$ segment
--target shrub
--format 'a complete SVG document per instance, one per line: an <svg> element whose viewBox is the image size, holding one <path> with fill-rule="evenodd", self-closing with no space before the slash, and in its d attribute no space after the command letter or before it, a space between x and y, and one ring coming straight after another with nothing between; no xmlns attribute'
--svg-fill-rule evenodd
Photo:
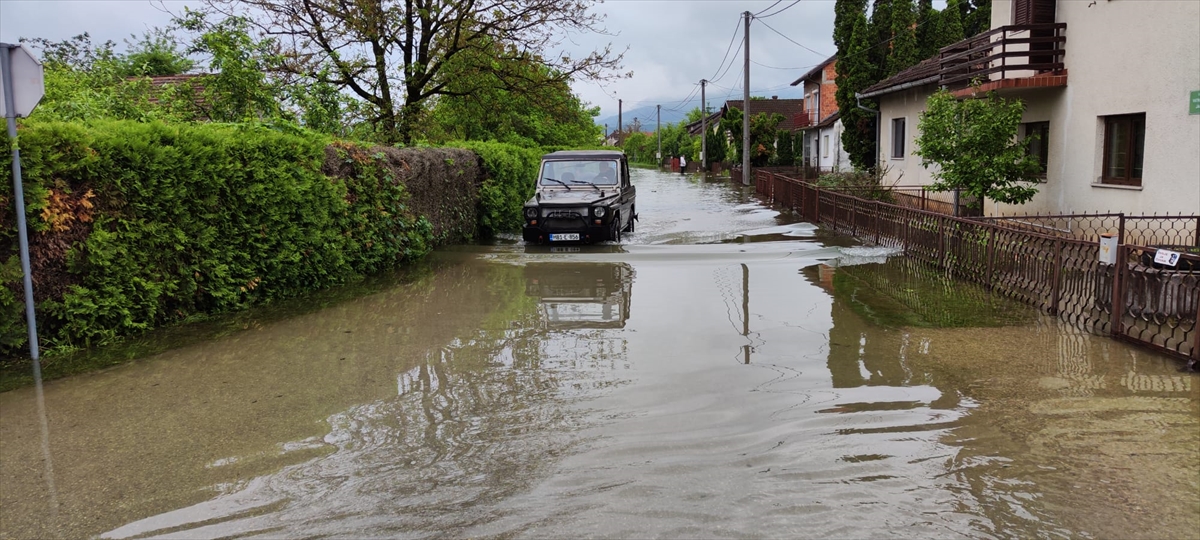
<svg viewBox="0 0 1200 540"><path fill-rule="evenodd" d="M486 176L480 188L479 230L482 236L491 237L497 233L518 231L523 226L522 209L525 202L534 195L536 179L543 151L504 143L470 141L452 143L451 145L474 151L478 156Z"/></svg>
<svg viewBox="0 0 1200 540"><path fill-rule="evenodd" d="M66 349L100 344L153 327L195 316L230 311L332 285L426 254L432 244L431 225L408 209L406 187L367 150L344 144L345 158L354 162L346 176L331 177L321 173L328 139L301 131L283 133L257 125L175 124L104 121L88 125L32 122L22 126L21 139L35 291L39 312L39 330L47 349ZM0 293L0 355L13 355L25 344L19 308L19 272L8 271L17 247L11 205L6 205L0 230L0 260L6 292ZM9 166L6 154L0 165Z"/></svg>

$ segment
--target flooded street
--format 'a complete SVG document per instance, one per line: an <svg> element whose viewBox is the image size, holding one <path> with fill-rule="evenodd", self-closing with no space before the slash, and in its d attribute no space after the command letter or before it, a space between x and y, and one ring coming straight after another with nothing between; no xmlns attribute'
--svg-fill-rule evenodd
<svg viewBox="0 0 1200 540"><path fill-rule="evenodd" d="M528 247L514 240L438 251L423 268L375 285L369 294L299 307L293 313L243 317L245 327L110 369L46 383L42 407L33 387L0 393L0 538L359 538L770 537L783 538L1200 538L1200 378L1179 371L1180 362L1072 327L966 285L949 284L878 248L862 247L764 207L747 191L726 182L636 169L640 221L620 246Z"/></svg>

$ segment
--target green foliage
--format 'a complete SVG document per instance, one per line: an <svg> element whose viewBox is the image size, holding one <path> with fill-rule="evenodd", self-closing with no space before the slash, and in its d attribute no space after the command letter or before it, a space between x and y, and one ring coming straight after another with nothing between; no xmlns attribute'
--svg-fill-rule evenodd
<svg viewBox="0 0 1200 540"><path fill-rule="evenodd" d="M940 168L932 173L936 180L931 188L943 191L959 189L981 201L985 197L1001 203L1020 204L1028 201L1037 193L1036 184L1040 163L1026 152L1028 141L1018 141L1016 137L1025 105L1018 100L1005 100L992 93L977 98L958 100L946 90L940 90L928 99L926 109L920 116L915 154L922 157L922 166L936 164Z"/></svg>
<svg viewBox="0 0 1200 540"><path fill-rule="evenodd" d="M867 0L836 0L835 7L835 18L833 36L834 44L839 53L848 50L852 36L854 25L860 15L864 14L867 6ZM840 53L838 61L842 60Z"/></svg>
<svg viewBox="0 0 1200 540"><path fill-rule="evenodd" d="M777 152L772 161L773 164L783 166L792 166L795 162L795 158L796 150L793 145L794 139L791 132L786 130L778 130L776 133L776 146Z"/></svg>
<svg viewBox="0 0 1200 540"><path fill-rule="evenodd" d="M14 254L0 265L0 355L7 356L24 347L28 342L23 298L18 298L12 289L22 286L22 275L20 265L19 256Z"/></svg>
<svg viewBox="0 0 1200 540"><path fill-rule="evenodd" d="M184 73L192 69L195 63L180 51L181 44L169 30L155 29L145 33L139 41L129 44L129 52L121 59L124 75L129 77L152 76L169 76Z"/></svg>
<svg viewBox="0 0 1200 540"><path fill-rule="evenodd" d="M965 5L968 0L961 0L963 7L960 11L960 17L963 20L964 36L973 36L989 30L991 23L991 8L992 0L972 0L969 12L965 9ZM962 17L963 12L967 12L965 18Z"/></svg>
<svg viewBox="0 0 1200 540"><path fill-rule="evenodd" d="M750 134L751 164L756 167L764 166L770 163L776 154L776 147L778 126L784 120L784 116L778 113L759 113L752 116L750 120Z"/></svg>
<svg viewBox="0 0 1200 540"><path fill-rule="evenodd" d="M718 129L715 131L711 125L708 129L706 145L707 145L708 161L711 163L718 163L726 160L728 152L728 144L726 134Z"/></svg>
<svg viewBox="0 0 1200 540"><path fill-rule="evenodd" d="M636 132L627 136L623 142L622 148L632 162L650 165L655 165L657 162L656 156L657 148L657 138L641 132Z"/></svg>
<svg viewBox="0 0 1200 540"><path fill-rule="evenodd" d="M864 39L869 45L868 53L869 65L875 69L872 75L873 82L886 78L893 34L892 8L894 0L874 0L868 27L869 35Z"/></svg>
<svg viewBox="0 0 1200 540"><path fill-rule="evenodd" d="M864 170L875 165L875 150L874 115L857 107L859 103L855 95L878 80L874 76L875 68L870 63L870 33L865 13L859 12L854 20L849 49L845 51L839 50L839 60L836 66L838 77L838 86L835 98L839 108L844 129L841 135L841 142L853 166ZM869 108L876 108L875 103L871 100L863 100L862 105Z"/></svg>
<svg viewBox="0 0 1200 540"><path fill-rule="evenodd" d="M480 189L479 231L486 238L498 233L518 231L523 226L522 207L533 195L542 151L504 143L473 141L449 143L450 145L474 151L480 158L487 175Z"/></svg>
<svg viewBox="0 0 1200 540"><path fill-rule="evenodd" d="M191 52L210 55L209 68L214 74L203 78L203 104L204 116L213 121L230 122L277 119L284 115L280 102L283 92L279 84L268 79L266 73L282 63L282 58L275 54L276 45L273 39L257 39L251 35L251 20L241 17L229 17L211 25L202 14L188 10L183 17L175 22L188 30L200 32Z"/></svg>
<svg viewBox="0 0 1200 540"><path fill-rule="evenodd" d="M888 55L885 76L891 76L916 64L921 60L916 35L913 28L916 23L916 12L912 0L891 0L891 10L892 38L890 54Z"/></svg>
<svg viewBox="0 0 1200 540"><path fill-rule="evenodd" d="M48 264L61 255L65 272L46 274L44 293L53 297L39 303L39 323L48 349L61 350L103 344L146 329L200 315L243 309L249 306L344 282L357 275L374 272L423 255L430 249L431 224L408 211L406 189L364 149L341 144L349 173L332 179L321 172L328 140L311 134L284 133L263 127L210 124L166 124L158 122L96 121L89 125L35 122L24 125L20 134L29 219L41 249L34 254ZM10 355L24 324L11 324L12 298L0 292L1 355ZM14 247L13 235L0 236L0 253ZM10 290L13 285L7 263L2 277ZM66 250L56 255L51 245ZM84 199L88 204L65 204Z"/></svg>
<svg viewBox="0 0 1200 540"><path fill-rule="evenodd" d="M602 135L602 127L595 124L593 118L599 114L599 107L590 107L576 96L570 88L570 79L527 56L506 54L503 50L487 55L478 50L468 49L453 58L442 71L446 86L447 95L439 97L431 113L425 136L431 143L437 144L450 140L491 140L524 146L561 146L576 147L597 145ZM479 66L487 64L487 71Z"/></svg>
<svg viewBox="0 0 1200 540"><path fill-rule="evenodd" d="M932 7L932 0L919 0L916 7L916 17L917 21L916 36L919 60L930 58L939 50L936 44L936 37L938 11Z"/></svg>
<svg viewBox="0 0 1200 540"><path fill-rule="evenodd" d="M939 48L955 43L964 39L964 28L961 19L960 13L961 13L959 0L948 0L946 8L938 14L937 25L934 40L934 47Z"/></svg>

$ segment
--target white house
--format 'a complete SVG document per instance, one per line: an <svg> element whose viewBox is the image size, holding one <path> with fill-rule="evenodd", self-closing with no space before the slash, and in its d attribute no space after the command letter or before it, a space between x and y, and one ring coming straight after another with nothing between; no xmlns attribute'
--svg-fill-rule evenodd
<svg viewBox="0 0 1200 540"><path fill-rule="evenodd" d="M969 99L971 79L982 81L981 89L1026 103L1020 136L1037 132L1041 137L1029 150L1041 158L1045 172L1037 197L1020 207L987 202L986 214L1103 212L1200 214L1200 2L1123 0L1073 1L1039 0L993 0L991 30L942 49L939 55L864 90L858 97L876 99L880 110L879 157L891 180L907 184L928 184L934 180L913 152L920 114L929 95L941 86Z"/></svg>

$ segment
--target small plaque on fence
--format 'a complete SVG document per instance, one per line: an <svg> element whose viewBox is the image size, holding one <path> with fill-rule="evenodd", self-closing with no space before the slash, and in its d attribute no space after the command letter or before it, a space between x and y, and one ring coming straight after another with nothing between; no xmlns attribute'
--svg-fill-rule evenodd
<svg viewBox="0 0 1200 540"><path fill-rule="evenodd" d="M1160 264L1172 267L1176 266L1180 257L1180 253L1163 249L1158 249L1154 259L1155 264Z"/></svg>
<svg viewBox="0 0 1200 540"><path fill-rule="evenodd" d="M1099 261L1103 264L1112 265L1116 263L1116 254L1118 242L1118 236L1110 234L1102 234L1100 237Z"/></svg>

